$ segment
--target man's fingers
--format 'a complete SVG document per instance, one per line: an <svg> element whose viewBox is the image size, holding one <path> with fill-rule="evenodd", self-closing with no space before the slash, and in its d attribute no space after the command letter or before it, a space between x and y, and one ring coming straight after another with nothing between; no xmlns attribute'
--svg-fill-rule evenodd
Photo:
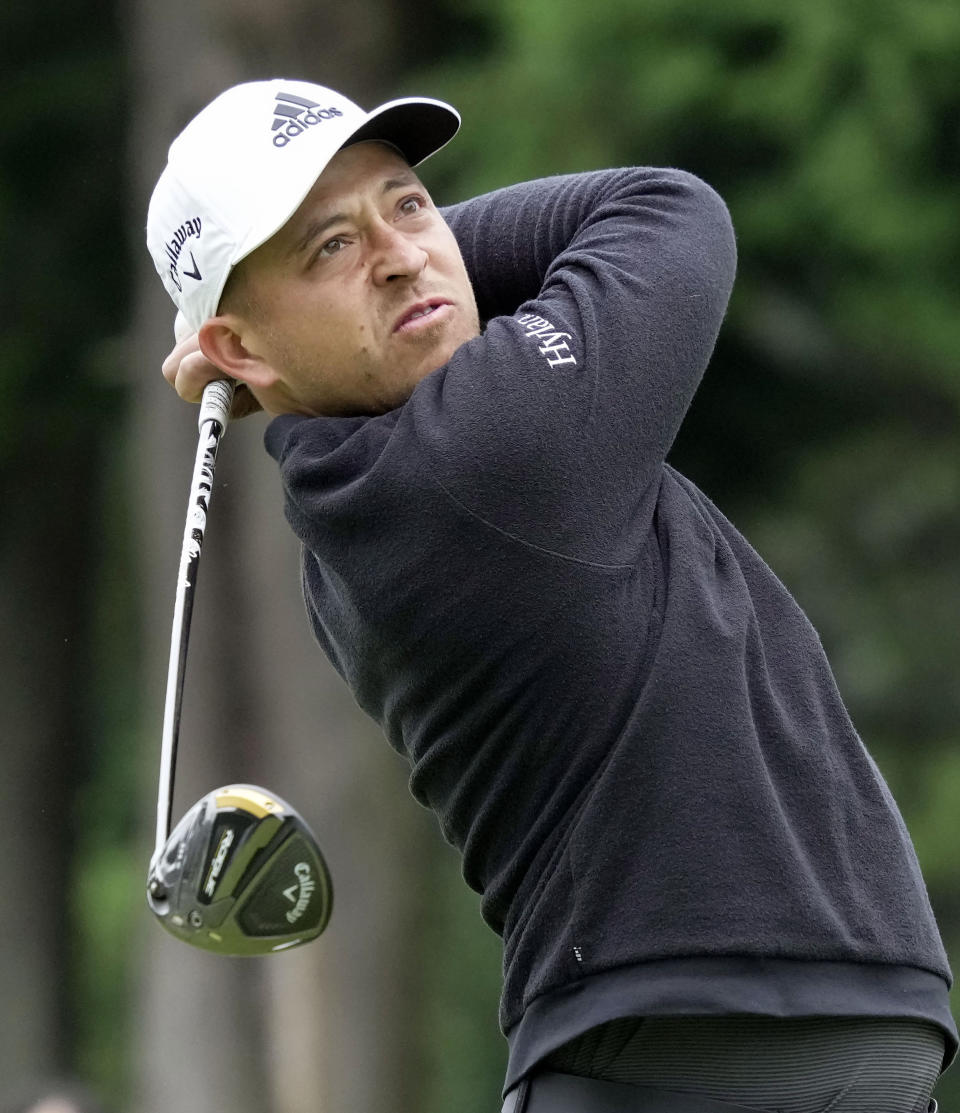
<svg viewBox="0 0 960 1113"><path fill-rule="evenodd" d="M166 381L180 393L177 383L177 379L180 372L182 361L189 355L199 352L199 344L196 334L192 334L177 343L162 363L161 370ZM198 401L200 398L190 398L191 401Z"/></svg>
<svg viewBox="0 0 960 1113"><path fill-rule="evenodd" d="M211 381L224 377L221 371L208 360L200 350L196 334L191 334L175 346L163 362L161 369L165 379L177 392L180 397L187 401L199 403L205 386Z"/></svg>
<svg viewBox="0 0 960 1113"><path fill-rule="evenodd" d="M198 350L186 354L180 359L173 384L181 398L193 402L200 402L204 387L210 382L224 377L223 373Z"/></svg>

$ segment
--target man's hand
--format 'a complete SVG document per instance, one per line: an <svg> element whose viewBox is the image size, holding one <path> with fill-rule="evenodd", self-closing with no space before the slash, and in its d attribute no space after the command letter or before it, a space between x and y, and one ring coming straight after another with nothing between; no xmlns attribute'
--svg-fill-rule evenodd
<svg viewBox="0 0 960 1113"><path fill-rule="evenodd" d="M200 350L197 334L192 332L183 339L179 340L162 364L162 372L165 379L177 392L180 397L189 402L200 403L205 385L213 380L225 378L223 372L208 360ZM236 387L231 413L231 419L238 419L258 411L262 408L245 385L239 382Z"/></svg>

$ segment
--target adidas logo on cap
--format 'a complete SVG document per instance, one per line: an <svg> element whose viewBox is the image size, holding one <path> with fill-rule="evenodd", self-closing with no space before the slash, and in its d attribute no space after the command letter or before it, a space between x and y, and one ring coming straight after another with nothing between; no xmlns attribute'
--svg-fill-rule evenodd
<svg viewBox="0 0 960 1113"><path fill-rule="evenodd" d="M336 107L320 108L318 103L294 94L282 92L277 94L272 129L276 133L273 138L273 144L281 148L285 146L309 127L317 125L328 119L343 116L342 111Z"/></svg>

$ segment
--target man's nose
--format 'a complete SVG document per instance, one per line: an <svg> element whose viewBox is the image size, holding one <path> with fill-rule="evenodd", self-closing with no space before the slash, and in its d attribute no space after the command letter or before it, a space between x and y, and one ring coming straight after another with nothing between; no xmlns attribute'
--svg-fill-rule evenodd
<svg viewBox="0 0 960 1113"><path fill-rule="evenodd" d="M427 252L407 236L399 232L385 221L378 226L372 240L373 261L372 266L373 278L376 283L381 284L401 278L414 278L420 275L426 265L428 258Z"/></svg>

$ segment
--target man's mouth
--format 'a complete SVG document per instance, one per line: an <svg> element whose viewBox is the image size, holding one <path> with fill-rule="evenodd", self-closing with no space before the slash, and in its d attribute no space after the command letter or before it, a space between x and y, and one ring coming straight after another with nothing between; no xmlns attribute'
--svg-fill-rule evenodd
<svg viewBox="0 0 960 1113"><path fill-rule="evenodd" d="M394 327L393 332L412 331L425 326L425 320L449 307L451 303L443 299L438 298L416 304L405 311L397 321Z"/></svg>

